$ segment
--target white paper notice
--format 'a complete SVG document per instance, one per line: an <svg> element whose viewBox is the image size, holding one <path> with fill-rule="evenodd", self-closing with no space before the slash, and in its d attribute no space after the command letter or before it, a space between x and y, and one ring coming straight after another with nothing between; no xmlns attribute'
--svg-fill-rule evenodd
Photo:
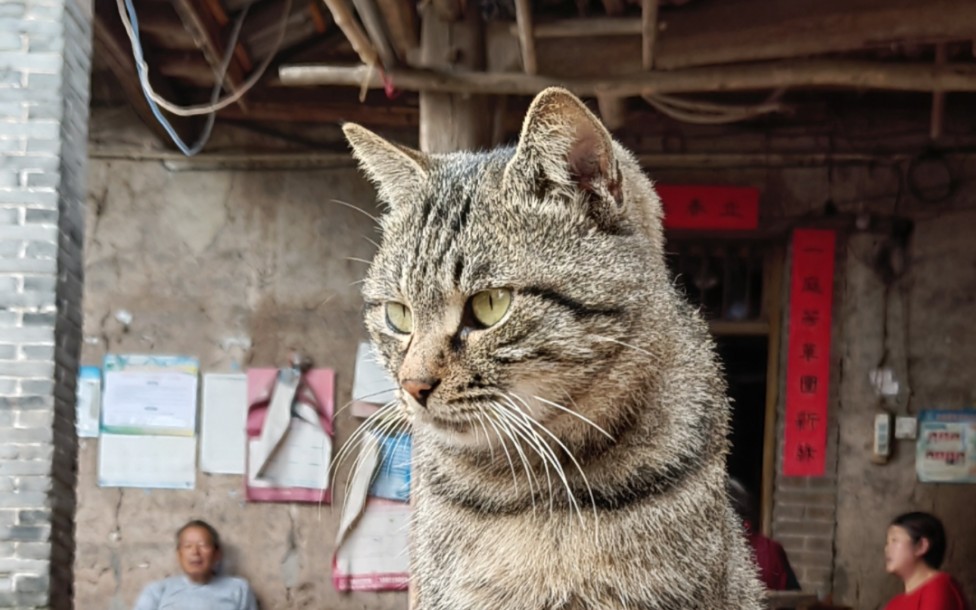
<svg viewBox="0 0 976 610"><path fill-rule="evenodd" d="M102 419L102 426L106 431L123 432L133 432L158 430L173 433L181 431L192 435L195 430L197 377L182 373L156 372L106 372Z"/></svg>
<svg viewBox="0 0 976 610"><path fill-rule="evenodd" d="M102 487L127 487L193 489L195 484L196 437L170 436L102 434L99 444L98 484Z"/></svg>
<svg viewBox="0 0 976 610"><path fill-rule="evenodd" d="M205 472L220 474L245 474L245 462L247 401L247 379L245 374L206 374L203 378L203 390L201 418L200 469Z"/></svg>
<svg viewBox="0 0 976 610"><path fill-rule="evenodd" d="M283 441L267 460L261 478L256 478L254 469L249 475L248 480L250 487L289 487L319 489L326 489L329 485L329 473L332 450L331 440L318 423L311 423L296 417L292 417ZM254 439L248 444L251 459L255 459L259 451L260 440Z"/></svg>
<svg viewBox="0 0 976 610"><path fill-rule="evenodd" d="M76 429L79 437L97 437L99 433L99 428L101 401L101 369L96 366L81 366L79 372L77 388L76 417Z"/></svg>
<svg viewBox="0 0 976 610"><path fill-rule="evenodd" d="M358 347L357 352L352 395L353 401L351 408L353 415L359 417L367 417L376 411L378 405L386 404L396 398L394 391L397 385L384 367L379 364L369 342L361 342Z"/></svg>
<svg viewBox="0 0 976 610"><path fill-rule="evenodd" d="M336 553L333 580L339 590L361 591L399 589L406 588L409 578L408 532L411 510L409 504L370 499L359 521L346 538Z"/></svg>

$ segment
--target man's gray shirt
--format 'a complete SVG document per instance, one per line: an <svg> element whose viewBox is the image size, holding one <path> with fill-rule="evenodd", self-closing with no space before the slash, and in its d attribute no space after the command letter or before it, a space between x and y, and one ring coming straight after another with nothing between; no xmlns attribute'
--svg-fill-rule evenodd
<svg viewBox="0 0 976 610"><path fill-rule="evenodd" d="M185 576L179 575L151 583L142 591L133 610L257 610L256 599L246 580L240 578L224 576L216 576L205 584L194 583Z"/></svg>

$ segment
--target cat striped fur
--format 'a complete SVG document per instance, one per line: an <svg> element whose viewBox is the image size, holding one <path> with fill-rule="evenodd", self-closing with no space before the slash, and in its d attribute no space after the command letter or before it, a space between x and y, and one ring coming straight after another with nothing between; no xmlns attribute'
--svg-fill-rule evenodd
<svg viewBox="0 0 976 610"><path fill-rule="evenodd" d="M425 154L393 144L355 124L343 126L354 153L388 208L380 220L382 241L363 284L366 325L383 363L400 385L398 399L373 420L382 430L409 426L414 436L414 513L411 526L411 571L420 610L759 610L764 598L740 525L727 499L725 467L729 411L725 382L705 323L677 290L665 266L660 201L633 156L613 139L595 116L572 94L556 88L540 92L528 111L517 147L480 152Z"/></svg>

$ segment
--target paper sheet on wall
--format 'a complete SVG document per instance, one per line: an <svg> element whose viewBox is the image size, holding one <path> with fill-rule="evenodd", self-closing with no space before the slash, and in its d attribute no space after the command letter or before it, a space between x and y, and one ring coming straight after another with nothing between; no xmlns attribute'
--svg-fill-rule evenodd
<svg viewBox="0 0 976 610"><path fill-rule="evenodd" d="M353 400L350 409L354 417L367 417L373 413L382 405L395 399L394 391L396 384L384 367L380 365L370 343L362 342L358 345L352 395Z"/></svg>
<svg viewBox="0 0 976 610"><path fill-rule="evenodd" d="M196 431L196 404L199 363L195 358L175 356L107 355L104 362L105 378L101 420L101 431L119 434L156 434L192 436Z"/></svg>
<svg viewBox="0 0 976 610"><path fill-rule="evenodd" d="M280 444L267 460L259 479L257 470L250 471L247 483L253 488L274 487L325 489L329 487L329 480L332 450L331 439L323 430L317 419L315 424L294 416L289 424L287 432L287 441ZM264 453L258 449L261 440L255 439L248 442L248 448L252 456Z"/></svg>
<svg viewBox="0 0 976 610"><path fill-rule="evenodd" d="M245 374L204 374L201 414L200 471L218 474L245 474L246 423L247 411L247 380Z"/></svg>
<svg viewBox="0 0 976 610"><path fill-rule="evenodd" d="M99 442L98 484L102 487L125 487L193 489L195 484L196 448L196 437L147 435L122 435L103 433Z"/></svg>
<svg viewBox="0 0 976 610"><path fill-rule="evenodd" d="M101 368L96 366L82 366L79 371L77 387L76 418L76 429L79 437L97 437L99 433L99 427L101 404Z"/></svg>
<svg viewBox="0 0 976 610"><path fill-rule="evenodd" d="M336 553L333 566L333 583L336 589L342 591L362 591L405 590L409 582L409 556L408 533L411 510L409 504L376 499L370 499L354 529L350 531Z"/></svg>

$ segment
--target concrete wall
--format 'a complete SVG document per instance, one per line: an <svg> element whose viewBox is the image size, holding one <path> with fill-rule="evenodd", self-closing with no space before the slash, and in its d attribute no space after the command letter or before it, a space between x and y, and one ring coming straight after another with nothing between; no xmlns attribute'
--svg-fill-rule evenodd
<svg viewBox="0 0 976 610"><path fill-rule="evenodd" d="M83 0L0 0L0 608L70 608L73 577L76 446L74 431L75 384L81 340L82 263L81 252L85 191L91 34L91 5Z"/></svg>
<svg viewBox="0 0 976 610"><path fill-rule="evenodd" d="M238 367L285 365L291 349L307 350L318 365L337 369L337 408L349 400L356 346L363 333L358 282L366 266L347 257L370 259L376 234L372 220L360 213L329 201L338 198L374 214L372 191L353 169L282 172L231 171L170 173L157 162L93 161L87 238L84 364L99 364L105 352L197 355L205 372L226 372ZM248 504L242 499L242 477L199 473L195 491L105 489L97 487L97 440L81 441L77 517L76 608L88 610L130 608L142 587L152 580L178 572L172 533L190 517L212 521L226 540L228 570L249 578L265 610L279 608L406 608L403 593L339 595L332 589L330 565L339 510L329 506ZM355 424L346 412L338 420L338 437L347 438ZM131 324L119 322L121 311L131 314Z"/></svg>

